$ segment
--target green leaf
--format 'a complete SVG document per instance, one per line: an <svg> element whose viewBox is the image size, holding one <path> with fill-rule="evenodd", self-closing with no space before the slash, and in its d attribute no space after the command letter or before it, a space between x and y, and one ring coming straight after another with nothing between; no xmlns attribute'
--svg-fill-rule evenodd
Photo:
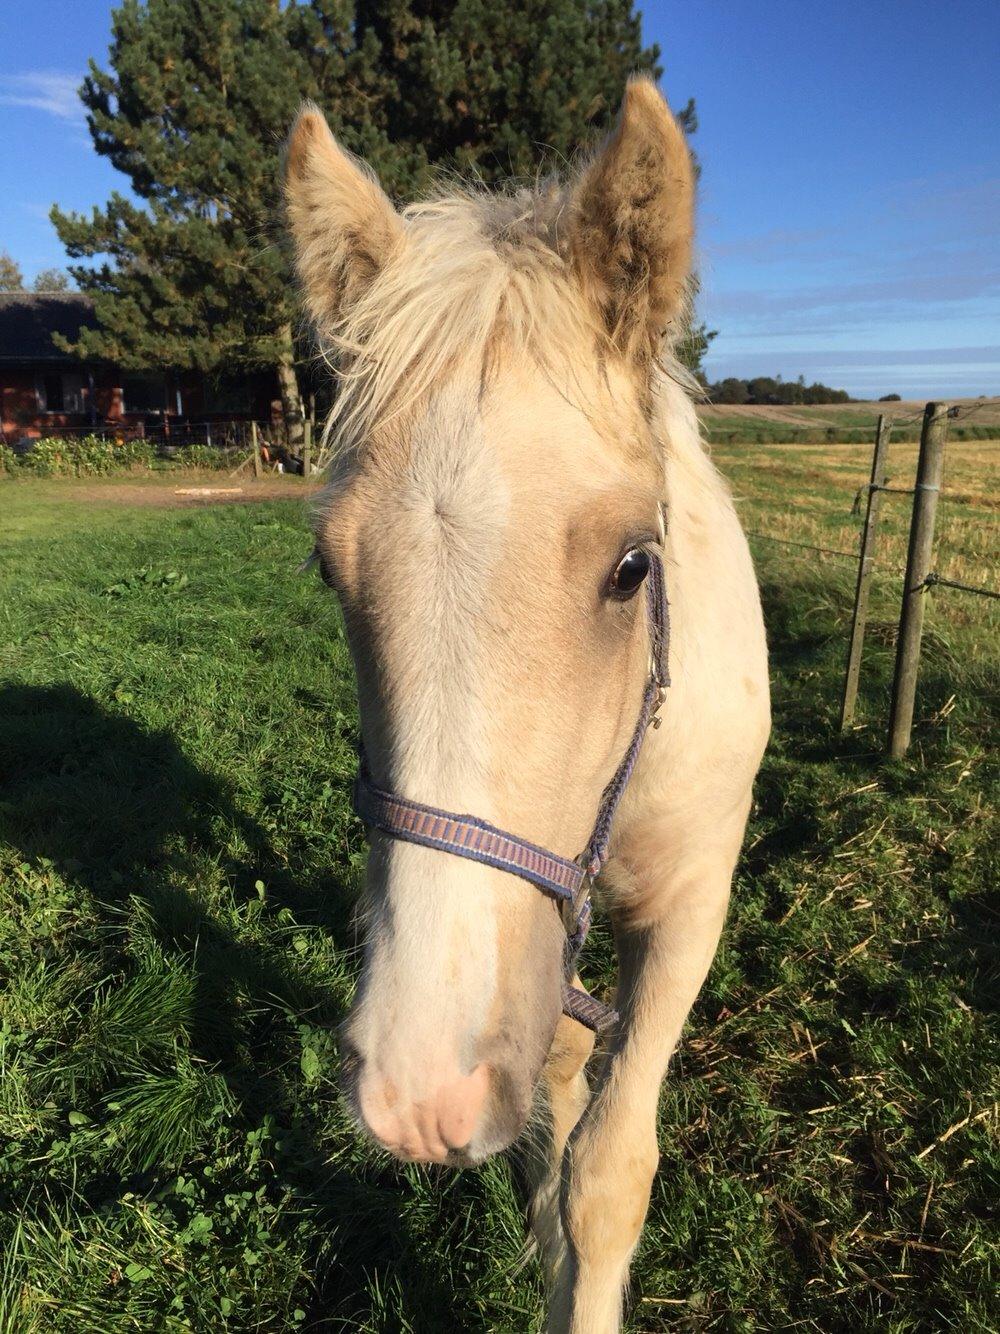
<svg viewBox="0 0 1000 1334"><path fill-rule="evenodd" d="M322 1068L320 1059L315 1049L309 1045L305 1045L302 1050L300 1064L303 1076L309 1085L315 1084L319 1080Z"/></svg>
<svg viewBox="0 0 1000 1334"><path fill-rule="evenodd" d="M205 1238L213 1231L214 1221L212 1217L203 1213L197 1213L191 1219L185 1231L188 1237L193 1240L199 1240Z"/></svg>

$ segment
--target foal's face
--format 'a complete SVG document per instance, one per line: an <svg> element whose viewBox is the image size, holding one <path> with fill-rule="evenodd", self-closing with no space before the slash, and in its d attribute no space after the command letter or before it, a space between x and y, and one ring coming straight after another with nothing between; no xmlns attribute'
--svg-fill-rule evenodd
<svg viewBox="0 0 1000 1334"><path fill-rule="evenodd" d="M579 854L589 838L600 795L634 728L646 667L645 598L615 596L612 576L626 552L656 541L659 480L637 406L626 381L601 392L604 411L586 415L531 371L509 369L481 396L478 382L457 376L349 464L334 483L318 536L324 572L341 597L357 670L363 734L375 783L446 811L469 812L568 857ZM561 1008L565 934L555 902L524 881L489 867L375 834L368 868L369 939L359 997L346 1029L356 1107L375 1137L402 1156L424 1160L475 1161L509 1144L523 1128Z"/></svg>
<svg viewBox="0 0 1000 1334"><path fill-rule="evenodd" d="M615 132L565 188L497 202L457 198L400 216L371 176L339 148L316 109L304 110L289 141L284 186L306 308L347 369L339 390L346 443L317 538L326 576L340 593L357 670L364 739L374 783L421 803L476 816L566 857L583 852L602 793L635 726L646 662L644 595L615 599L611 576L627 552L655 539L662 478L643 412L663 334L681 323L691 249L693 174L683 135L651 83L631 84ZM471 1162L507 1145L523 1127L560 1012L564 931L554 902L509 873L375 834L369 866L370 927L364 975L346 1034L355 1104L371 1132L396 1154L423 1160Z"/></svg>

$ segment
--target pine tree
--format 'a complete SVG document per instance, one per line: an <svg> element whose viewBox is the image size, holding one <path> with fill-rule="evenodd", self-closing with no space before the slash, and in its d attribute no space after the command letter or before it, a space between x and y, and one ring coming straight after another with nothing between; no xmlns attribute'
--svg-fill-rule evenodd
<svg viewBox="0 0 1000 1334"><path fill-rule="evenodd" d="M689 323L687 330L679 340L674 350L679 362L695 375L703 388L708 386L703 366L703 359L711 343L717 335L718 331L709 329L705 322Z"/></svg>
<svg viewBox="0 0 1000 1334"><path fill-rule="evenodd" d="M127 0L113 12L109 70L92 63L81 91L95 148L128 178L139 205L116 193L88 217L52 210L53 223L72 258L102 260L70 268L79 286L94 297L98 328L84 330L70 350L137 369L156 365L204 371L273 366L293 440L301 436L302 407L295 366L306 352L295 344L296 301L287 258L280 241L279 148L301 101L309 97L321 106L344 144L369 160L390 193L403 202L424 187L438 166L474 172L486 183L535 172L540 159L565 157L608 125L632 70L658 71L658 48L644 48L631 0L532 0L508 6L477 0L194 0ZM693 103L680 115L693 127Z"/></svg>
<svg viewBox="0 0 1000 1334"><path fill-rule="evenodd" d="M274 244L271 224L279 213L276 177L277 149L303 93L302 63L287 41L287 18L277 0L127 0L112 16L111 70L102 71L92 62L81 92L95 148L127 176L141 206L116 193L88 219L52 209L53 223L72 257L106 256L98 268L79 265L71 270L80 287L93 296L99 328L84 330L71 349L84 356L105 357L131 369L157 365L211 372L221 368L273 366L277 371L287 420L295 427L302 423L301 402L294 368L293 293L283 256Z"/></svg>
<svg viewBox="0 0 1000 1334"><path fill-rule="evenodd" d="M372 52L379 97L371 112L375 129L394 145L409 145L411 157L397 176L393 163L375 162L390 193L406 194L423 166L445 165L474 173L488 185L513 176L534 175L541 157L565 158L610 122L618 107L628 75L640 70L660 75L658 47L642 47L640 21L629 0L529 0L507 5L479 0L358 0L354 36ZM346 127L334 106L331 122L338 133Z"/></svg>

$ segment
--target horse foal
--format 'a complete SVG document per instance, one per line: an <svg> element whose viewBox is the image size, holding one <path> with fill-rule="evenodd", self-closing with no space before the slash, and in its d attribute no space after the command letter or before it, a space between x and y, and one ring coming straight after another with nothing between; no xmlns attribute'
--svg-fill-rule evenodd
<svg viewBox="0 0 1000 1334"><path fill-rule="evenodd" d="M367 771L376 789L442 813L463 812L567 860L585 849L602 796L630 742L649 678L651 629L642 582L662 562L670 602L669 691L619 805L596 893L612 918L620 962L616 1022L592 1091L584 1074L594 1036L562 1011L567 934L557 901L509 870L374 829L367 876L373 910L358 998L344 1032L351 1095L362 1126L401 1159L472 1165L519 1139L540 1089L549 1107L549 1151L535 1163L532 1220L550 1281L550 1329L603 1334L619 1329L622 1292L657 1166L657 1093L686 1016L714 956L769 721L766 649L757 589L747 547L725 487L706 456L673 346L683 327L692 251L694 178L685 139L653 84L630 82L615 130L571 179L507 193L451 193L397 212L365 166L340 149L317 110L304 108L289 138L285 172L287 210L305 305L339 381L328 431L337 448L315 533L325 578L339 593L356 668Z"/></svg>

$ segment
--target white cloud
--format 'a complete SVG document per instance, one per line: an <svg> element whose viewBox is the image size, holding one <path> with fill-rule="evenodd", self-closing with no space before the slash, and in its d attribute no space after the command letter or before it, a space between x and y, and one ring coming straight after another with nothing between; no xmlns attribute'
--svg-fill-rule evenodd
<svg viewBox="0 0 1000 1334"><path fill-rule="evenodd" d="M76 122L82 118L83 110L77 91L82 81L80 74L55 71L39 71L25 74L0 74L0 104L24 107L39 110L64 120Z"/></svg>

